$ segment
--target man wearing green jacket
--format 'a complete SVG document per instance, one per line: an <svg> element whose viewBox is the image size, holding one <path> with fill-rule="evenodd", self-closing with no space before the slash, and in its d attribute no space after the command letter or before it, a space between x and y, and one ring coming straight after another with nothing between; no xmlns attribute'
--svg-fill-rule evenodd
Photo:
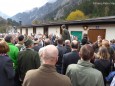
<svg viewBox="0 0 115 86"><path fill-rule="evenodd" d="M17 58L19 51L19 50L13 43L14 39L13 41L13 36L11 35L7 35L5 38L5 40L7 43L10 49L11 50L7 53L13 62L13 66L15 70L17 67Z"/></svg>

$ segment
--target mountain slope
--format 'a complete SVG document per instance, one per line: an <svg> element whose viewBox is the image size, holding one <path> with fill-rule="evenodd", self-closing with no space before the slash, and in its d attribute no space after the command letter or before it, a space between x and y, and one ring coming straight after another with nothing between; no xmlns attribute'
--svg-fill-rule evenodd
<svg viewBox="0 0 115 86"><path fill-rule="evenodd" d="M37 20L42 21L49 20L50 19L50 15L51 17L54 21L55 17L55 16L57 13L58 11L58 13L59 14L60 10L59 13L58 10L62 8L64 7L62 6L64 6L70 2L75 0L57 0L56 2L52 3L46 3L45 5L38 9L39 8L35 8L28 12L19 13L12 17L12 19L18 21L16 22L20 21L20 17L23 25L27 24L31 24L33 20ZM76 0L74 1L78 1L80 0ZM58 15L57 16L56 17L58 17ZM46 18L47 17L49 18Z"/></svg>
<svg viewBox="0 0 115 86"><path fill-rule="evenodd" d="M1 12L0 13L0 17L4 18L5 19L9 18L9 16Z"/></svg>
<svg viewBox="0 0 115 86"><path fill-rule="evenodd" d="M115 6L113 0L57 0L56 2L50 3L46 3L45 5L38 9L39 8L35 8L27 12L25 12L17 14L11 18L19 22L19 21L23 21L22 22L23 25L32 24L32 21L36 21L44 23L45 22L54 21L58 21L65 20L67 17L72 11L79 10L83 11L85 15L89 18L97 17L108 16L114 16L115 14ZM100 3L102 4L97 4ZM113 1L113 5L112 3Z"/></svg>
<svg viewBox="0 0 115 86"><path fill-rule="evenodd" d="M53 12L48 14L44 17L45 20L49 20L47 19L52 20L56 20L65 19L66 18L68 14L74 10L76 10L77 5L78 6L81 1L82 0L70 0L66 1L68 0L63 0L63 2L67 2L66 3L62 5Z"/></svg>
<svg viewBox="0 0 115 86"><path fill-rule="evenodd" d="M22 24L31 24L32 20L36 19L36 18L40 19L44 18L42 17L51 12L52 12L60 6L60 2L61 4L63 0L57 0L56 2L52 3L46 3L45 5L38 9L39 8L34 8L34 9L28 12L25 12L17 14L11 18L14 20L19 21L20 21L19 18L21 18Z"/></svg>

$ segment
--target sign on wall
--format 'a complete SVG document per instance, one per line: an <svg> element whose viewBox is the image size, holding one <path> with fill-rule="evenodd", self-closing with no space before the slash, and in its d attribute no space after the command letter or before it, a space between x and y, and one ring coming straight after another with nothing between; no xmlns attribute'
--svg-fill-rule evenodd
<svg viewBox="0 0 115 86"><path fill-rule="evenodd" d="M82 31L71 31L71 35L74 36L75 36L79 39L77 40L80 41L82 40Z"/></svg>

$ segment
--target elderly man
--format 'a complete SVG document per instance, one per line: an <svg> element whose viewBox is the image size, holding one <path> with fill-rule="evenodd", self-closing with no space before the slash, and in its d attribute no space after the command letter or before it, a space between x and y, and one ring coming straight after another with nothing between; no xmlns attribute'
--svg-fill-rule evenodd
<svg viewBox="0 0 115 86"><path fill-rule="evenodd" d="M71 45L70 40L65 40L65 46L64 46L66 49L66 53L72 52L71 51Z"/></svg>
<svg viewBox="0 0 115 86"><path fill-rule="evenodd" d="M77 64L78 60L80 59L78 51L78 41L74 40L73 40L71 44L72 50L72 51L63 55L62 64L62 74L65 74L66 72L66 70L69 64L74 64L72 63Z"/></svg>
<svg viewBox="0 0 115 86"><path fill-rule="evenodd" d="M41 54L43 55L40 55L41 57L42 64L39 69L33 70L28 71L26 74L23 84L23 86L71 86L71 84L70 80L67 76L63 75L60 74L56 72L56 70L55 65L58 59L58 52L57 48L53 45L50 45L46 46L43 50Z"/></svg>
<svg viewBox="0 0 115 86"><path fill-rule="evenodd" d="M90 45L86 44L87 45L82 46L80 50L80 54L81 60L79 60L77 64L72 64L68 66L66 73L66 75L70 77L72 84L72 86L104 86L104 83L102 73L96 69L93 68L93 64L91 63L90 62L90 61L92 58L94 54L94 50L93 49Z"/></svg>

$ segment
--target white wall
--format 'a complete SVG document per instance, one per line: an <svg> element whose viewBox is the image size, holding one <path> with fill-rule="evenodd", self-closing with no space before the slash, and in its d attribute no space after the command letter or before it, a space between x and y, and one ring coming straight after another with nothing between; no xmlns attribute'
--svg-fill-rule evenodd
<svg viewBox="0 0 115 86"><path fill-rule="evenodd" d="M70 25L68 26L68 30L71 34L71 31L82 31L82 35L85 33L87 33L89 29L95 29L97 28L95 27L98 26L100 27L98 28L97 29L106 29L106 32L105 39L109 40L114 39L115 39L115 25L93 25L88 25L88 30L84 30L83 27L83 25L81 25L77 26L79 25L74 26ZM54 34L60 34L60 26L49 26L48 29L48 35L53 33ZM43 34L44 30L43 27L37 27L36 30L37 35L39 33ZM28 34L29 34L33 33L33 29L29 28L28 29ZM22 34L25 34L26 30L25 29L27 28L22 28ZM18 31L19 32L20 32L19 28Z"/></svg>
<svg viewBox="0 0 115 86"><path fill-rule="evenodd" d="M33 28L28 28L28 35L30 36L32 32L33 35Z"/></svg>
<svg viewBox="0 0 115 86"><path fill-rule="evenodd" d="M22 28L22 34L23 36L26 32L26 28Z"/></svg>
<svg viewBox="0 0 115 86"><path fill-rule="evenodd" d="M71 35L71 31L82 31L82 35L85 33L87 33L87 30L84 30L82 26L70 26L69 25L68 30Z"/></svg>
<svg viewBox="0 0 115 86"><path fill-rule="evenodd" d="M17 28L17 32L21 33L20 32L20 28Z"/></svg>
<svg viewBox="0 0 115 86"><path fill-rule="evenodd" d="M115 39L115 26L109 26L111 27L107 27L106 30L106 39L108 40Z"/></svg>
<svg viewBox="0 0 115 86"><path fill-rule="evenodd" d="M39 33L43 34L44 28L42 27L36 27L36 34L40 34Z"/></svg>
<svg viewBox="0 0 115 86"><path fill-rule="evenodd" d="M53 33L54 34L59 35L60 33L60 26L49 26L48 29L48 35Z"/></svg>

